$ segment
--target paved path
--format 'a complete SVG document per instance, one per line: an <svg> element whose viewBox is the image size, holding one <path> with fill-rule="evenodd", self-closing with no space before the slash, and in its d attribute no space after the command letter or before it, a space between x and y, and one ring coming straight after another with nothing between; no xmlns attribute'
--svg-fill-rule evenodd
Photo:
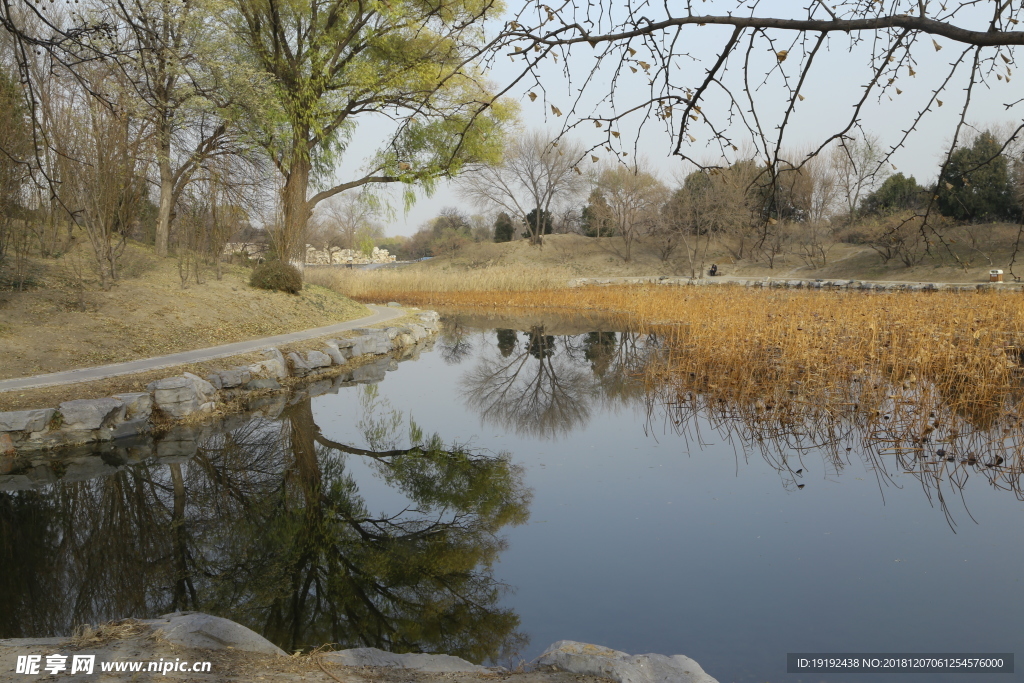
<svg viewBox="0 0 1024 683"><path fill-rule="evenodd" d="M279 335L127 362L79 369L16 379L0 380L0 392L90 381L163 368L233 356L273 346L324 336L393 319L405 315L407 310L400 308L390 308L368 305L375 312L369 316L332 325Z"/></svg>

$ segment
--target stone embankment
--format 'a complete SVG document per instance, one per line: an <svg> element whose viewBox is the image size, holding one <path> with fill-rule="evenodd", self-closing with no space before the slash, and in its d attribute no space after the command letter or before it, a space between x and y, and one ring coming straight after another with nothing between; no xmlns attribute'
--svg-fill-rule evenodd
<svg viewBox="0 0 1024 683"><path fill-rule="evenodd" d="M54 407L0 413L0 456L117 441L145 434L159 426L173 435L175 422L198 416L211 415L228 404L243 403L252 408L252 400L285 391L283 383L294 377L306 385L302 391L307 395L319 395L351 383L379 381L397 361L388 354L398 353L401 360L413 356L437 333L440 317L434 310L418 313L419 323L382 329L359 328L352 338L326 340L317 348L285 354L273 346L264 350L265 360L214 372L202 378L190 373L158 380L148 384L146 392L119 394L104 398L71 400ZM378 356L387 356L379 361L366 363Z"/></svg>
<svg viewBox="0 0 1024 683"><path fill-rule="evenodd" d="M1024 292L1024 284L1014 283L920 283L834 279L790 279L721 277L697 278L657 276L641 277L618 277L574 278L567 283L571 287L606 285L633 285L650 284L674 286L733 286L737 287L869 291L912 292L947 291L960 292L994 291L1007 292Z"/></svg>
<svg viewBox="0 0 1024 683"><path fill-rule="evenodd" d="M657 654L631 655L599 646L571 641L558 641L547 648L528 671L510 672L502 667L484 667L454 656L411 653L395 654L375 648L360 648L316 653L308 657L317 664L308 667L312 673L287 676L288 681L325 680L318 675L321 670L335 680L354 681L392 680L387 671L399 671L407 677L401 680L431 681L472 681L515 680L518 676L529 682L561 682L567 680L563 673L576 674L570 680L624 683L717 683L697 662L683 655L667 656ZM114 627L123 635L112 640L104 638L104 627L99 627L92 643L58 638L28 638L0 640L0 672L15 671L18 658L38 657L41 663L52 653L72 649L95 655L97 674L103 662L124 659L127 653L135 660L166 661L213 661L216 665L236 668L235 672L210 670L213 676L202 679L233 680L232 672L244 676L247 672L236 670L247 663L259 671L258 679L273 679L284 672L276 670L275 662L288 662L293 671L302 669L301 663L255 632L230 620L197 612L176 612L154 619L118 624ZM234 657L235 662L218 659L219 653ZM88 674L66 680L92 680ZM133 676L131 680L149 680L148 675ZM342 677L329 673L334 668Z"/></svg>

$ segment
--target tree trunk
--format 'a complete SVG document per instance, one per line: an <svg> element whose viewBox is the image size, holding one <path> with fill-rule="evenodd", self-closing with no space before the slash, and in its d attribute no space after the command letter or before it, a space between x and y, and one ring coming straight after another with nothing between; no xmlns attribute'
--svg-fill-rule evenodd
<svg viewBox="0 0 1024 683"><path fill-rule="evenodd" d="M157 152L160 182L160 199L155 242L155 249L158 257L167 257L169 249L169 228L173 204L173 175L170 160L171 145L170 132L165 126L161 126L158 143L159 147Z"/></svg>
<svg viewBox="0 0 1024 683"><path fill-rule="evenodd" d="M291 163L282 192L283 214L283 225L277 232L276 244L280 260L284 262L300 257L300 250L304 247L307 224L310 212L307 200L307 193L311 166L307 149L301 148L301 143L295 146Z"/></svg>

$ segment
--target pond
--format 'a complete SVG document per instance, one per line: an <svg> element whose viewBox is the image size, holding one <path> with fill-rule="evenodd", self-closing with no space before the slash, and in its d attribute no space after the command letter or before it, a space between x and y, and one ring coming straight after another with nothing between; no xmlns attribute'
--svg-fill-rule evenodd
<svg viewBox="0 0 1024 683"><path fill-rule="evenodd" d="M1021 532L1024 510L1018 486L1020 429L968 415L947 415L925 389L884 394L882 407L866 416L794 394L742 405L650 372L666 355L659 333L630 331L614 320L504 319L451 316L434 348L373 382L340 387L316 398L299 395L215 427L151 444L38 464L0 479L0 638L64 634L80 623L193 608L244 622L290 651L329 643L448 653L502 664L533 659L551 642L568 638L635 653L687 654L721 682L878 680L876 675L786 675L787 652L1011 652L1024 640ZM971 676L933 675L929 681L967 681ZM886 681L920 680L918 676L893 674ZM918 435L903 443L908 423Z"/></svg>

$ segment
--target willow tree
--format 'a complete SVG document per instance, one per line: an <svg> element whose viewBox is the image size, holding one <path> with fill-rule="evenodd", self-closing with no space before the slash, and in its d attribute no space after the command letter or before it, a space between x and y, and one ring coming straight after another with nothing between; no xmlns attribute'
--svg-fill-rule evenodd
<svg viewBox="0 0 1024 683"><path fill-rule="evenodd" d="M484 44L483 22L499 13L503 7L493 0L233 0L232 20L246 57L271 77L272 102L258 117L256 135L271 155L283 177L283 219L274 236L282 260L294 256L301 246L311 210L320 202L346 190L382 183L407 183L406 202L411 201L413 184L429 190L438 178L454 175L467 164L492 160L500 154L502 125L513 113L512 105L496 101L474 61ZM338 166L358 123L369 121L389 132L381 136L381 146L368 165L339 179Z"/></svg>

